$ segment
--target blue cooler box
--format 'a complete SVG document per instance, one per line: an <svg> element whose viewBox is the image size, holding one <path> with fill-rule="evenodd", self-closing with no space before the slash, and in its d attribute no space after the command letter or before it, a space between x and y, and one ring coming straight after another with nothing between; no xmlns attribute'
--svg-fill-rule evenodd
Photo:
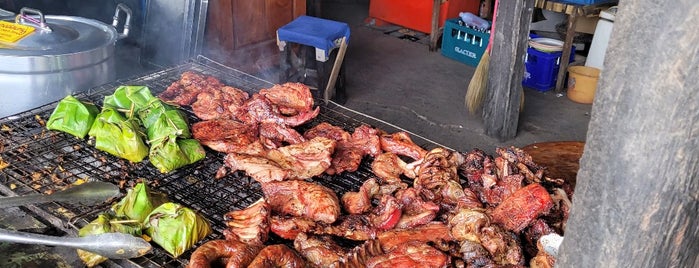
<svg viewBox="0 0 699 268"><path fill-rule="evenodd" d="M490 35L489 33L484 32L465 26L459 25L459 18L445 20L444 29L442 40L441 54L444 56L472 66L477 66L488 44Z"/></svg>
<svg viewBox="0 0 699 268"><path fill-rule="evenodd" d="M527 50L527 54L525 58L525 70L522 85L543 92L551 90L555 86L560 65L560 59L562 55L562 52L553 52L549 53L540 51L530 47ZM575 48L573 46L569 62L573 62L575 55Z"/></svg>

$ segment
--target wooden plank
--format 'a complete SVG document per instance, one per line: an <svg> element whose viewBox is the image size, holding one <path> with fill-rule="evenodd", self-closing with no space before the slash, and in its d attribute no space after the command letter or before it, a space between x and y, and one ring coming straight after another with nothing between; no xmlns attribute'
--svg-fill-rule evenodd
<svg viewBox="0 0 699 268"><path fill-rule="evenodd" d="M437 44L436 46L439 36L439 19L441 3L441 0L434 0L432 11L431 24L431 28L429 46L429 51L436 51L437 49Z"/></svg>
<svg viewBox="0 0 699 268"><path fill-rule="evenodd" d="M563 242L559 251L556 267L699 267L699 149L699 54L699 32L695 29L699 22L699 1L672 1L636 0L625 1L619 7L605 59L605 68L601 75L592 109L586 143L578 174L573 204Z"/></svg>
<svg viewBox="0 0 699 268"><path fill-rule="evenodd" d="M484 127L487 135L503 141L516 137L520 107L520 100L522 92L522 80L524 72L524 58L526 51L534 0L525 0L523 1L502 1L497 8L495 31L490 58L489 74L483 112Z"/></svg>
<svg viewBox="0 0 699 268"><path fill-rule="evenodd" d="M342 37L341 44L331 71L329 81L325 90L323 93L324 102L327 104L330 98L335 95L335 85L337 81L338 75L340 71L345 54L348 46L346 37Z"/></svg>
<svg viewBox="0 0 699 268"><path fill-rule="evenodd" d="M564 42L561 58L555 89L555 93L559 93L563 92L564 84L566 81L565 77L569 63L569 61L563 59L570 59L573 40L575 33L577 19L578 15L576 11L571 14L568 17L566 32L566 36Z"/></svg>

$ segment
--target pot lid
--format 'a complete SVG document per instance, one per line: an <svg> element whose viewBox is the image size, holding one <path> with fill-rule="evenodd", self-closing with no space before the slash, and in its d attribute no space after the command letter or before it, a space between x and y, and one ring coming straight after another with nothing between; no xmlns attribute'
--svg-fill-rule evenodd
<svg viewBox="0 0 699 268"><path fill-rule="evenodd" d="M62 16L45 16L45 21L45 26L43 27L38 24L18 22L20 24L30 26L35 28L33 32L13 43L0 43L0 55L13 56L43 56L68 54L91 50L114 44L118 37L116 30L110 25L94 20L80 17ZM31 16L27 18L30 20L40 21L44 16Z"/></svg>

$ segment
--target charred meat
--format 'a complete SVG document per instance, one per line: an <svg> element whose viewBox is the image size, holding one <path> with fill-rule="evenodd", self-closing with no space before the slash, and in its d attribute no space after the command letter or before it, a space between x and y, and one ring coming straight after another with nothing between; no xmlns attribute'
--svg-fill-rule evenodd
<svg viewBox="0 0 699 268"><path fill-rule="evenodd" d="M321 222L328 223L333 223L338 217L340 213L340 205L337 197L334 191L324 186L314 183L298 180L292 180L290 181L271 182L262 184L262 189L271 209L283 215L288 215L302 217Z"/></svg>

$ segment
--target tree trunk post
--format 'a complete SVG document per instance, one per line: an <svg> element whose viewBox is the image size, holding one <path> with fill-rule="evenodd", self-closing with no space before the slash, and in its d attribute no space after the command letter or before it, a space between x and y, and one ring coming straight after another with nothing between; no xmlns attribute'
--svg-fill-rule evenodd
<svg viewBox="0 0 699 268"><path fill-rule="evenodd" d="M572 209L558 257L556 267L699 267L699 31L695 30L699 22L699 1L671 1L637 0L622 2L619 7L592 110L587 139L578 175Z"/></svg>
<svg viewBox="0 0 699 268"><path fill-rule="evenodd" d="M494 16L497 16L494 32L495 34L492 45L489 65L487 87L483 111L483 116L485 131L488 136L496 138L502 141L509 140L516 136L518 124L520 107L520 100L522 92L522 80L524 72L524 59L526 52L531 19L533 12L534 0L526 0L522 1L501 1Z"/></svg>

